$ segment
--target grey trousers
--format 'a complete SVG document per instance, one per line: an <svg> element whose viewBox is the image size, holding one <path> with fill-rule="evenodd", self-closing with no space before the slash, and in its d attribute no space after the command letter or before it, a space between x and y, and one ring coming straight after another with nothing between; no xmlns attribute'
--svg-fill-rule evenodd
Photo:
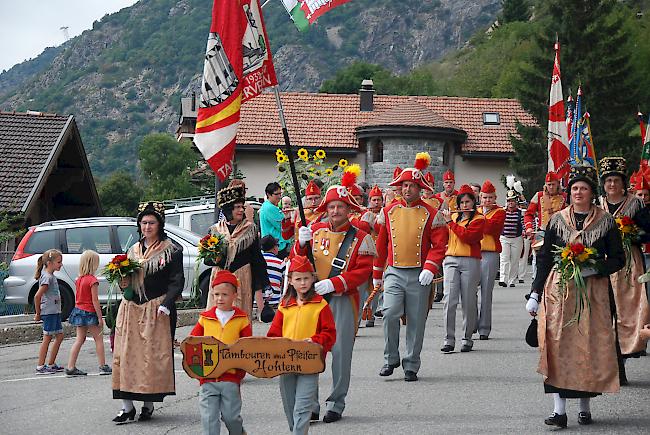
<svg viewBox="0 0 650 435"><path fill-rule="evenodd" d="M280 376L280 391L285 414L292 434L301 435L308 433L311 415L315 403L318 399L318 374L300 375L302 374L286 374Z"/></svg>
<svg viewBox="0 0 650 435"><path fill-rule="evenodd" d="M492 324L492 298L496 275L499 270L499 253L495 252L489 252L483 251L481 262L481 273L479 298L480 302L479 315L477 328L479 334L489 336Z"/></svg>
<svg viewBox="0 0 650 435"><path fill-rule="evenodd" d="M406 352L401 362L403 369L418 373L421 362L420 355L422 347L426 320L429 307L428 303L430 292L430 286L422 286L419 282L419 275L422 268L398 268L389 266L384 273L383 323L385 344L384 351L384 363L394 365L400 364L399 344L400 318L404 313L406 317Z"/></svg>
<svg viewBox="0 0 650 435"><path fill-rule="evenodd" d="M199 398L199 405L203 434L208 435L219 435L221 426L220 418L223 421L230 435L239 435L243 433L243 421L241 415L241 405L240 386L232 382L209 382L203 384L200 389Z"/></svg>
<svg viewBox="0 0 650 435"><path fill-rule="evenodd" d="M336 342L331 351L332 355L331 369L333 385L332 390L329 396L326 400L326 407L327 411L333 411L341 415L345 407L345 401L349 388L350 383L352 354L357 328L355 308L350 296L335 296L330 299L329 305L332 311L336 328ZM319 407L314 411L319 413Z"/></svg>
<svg viewBox="0 0 650 435"><path fill-rule="evenodd" d="M477 309L477 287L481 278L480 267L480 260L476 258L466 257L447 256L443 262L444 280L443 314L446 331L444 345L455 346L455 331L456 309L460 298L463 315L463 334L462 343L471 347L473 343L472 336L476 323Z"/></svg>

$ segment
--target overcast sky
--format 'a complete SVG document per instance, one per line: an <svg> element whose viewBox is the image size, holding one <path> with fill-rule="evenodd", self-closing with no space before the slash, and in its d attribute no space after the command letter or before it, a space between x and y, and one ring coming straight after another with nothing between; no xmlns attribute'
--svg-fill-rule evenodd
<svg viewBox="0 0 650 435"><path fill-rule="evenodd" d="M112 13L133 4L138 0L0 0L0 17L2 17L0 27L0 72L22 61L35 57L43 51L46 47L57 46L64 42L64 36L61 27L67 26L70 37L74 37L91 28L94 21L99 19L108 13Z"/></svg>

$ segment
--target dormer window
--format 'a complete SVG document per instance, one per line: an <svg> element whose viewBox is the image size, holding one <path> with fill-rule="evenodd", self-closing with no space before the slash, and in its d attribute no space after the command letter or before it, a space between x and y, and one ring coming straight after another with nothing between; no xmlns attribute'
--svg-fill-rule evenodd
<svg viewBox="0 0 650 435"><path fill-rule="evenodd" d="M500 116L498 112L484 112L483 115L483 124L486 125L500 125Z"/></svg>

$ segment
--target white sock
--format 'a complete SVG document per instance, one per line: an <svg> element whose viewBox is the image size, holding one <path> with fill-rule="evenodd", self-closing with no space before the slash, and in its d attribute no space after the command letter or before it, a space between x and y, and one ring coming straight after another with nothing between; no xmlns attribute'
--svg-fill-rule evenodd
<svg viewBox="0 0 650 435"><path fill-rule="evenodd" d="M580 398L579 401L579 412L590 412L590 398Z"/></svg>
<svg viewBox="0 0 650 435"><path fill-rule="evenodd" d="M143 402L143 407L144 407L150 410L153 410L154 408L153 402Z"/></svg>
<svg viewBox="0 0 650 435"><path fill-rule="evenodd" d="M554 403L554 413L558 414L559 415L565 415L566 413L566 399L560 397L559 393L553 393Z"/></svg>
<svg viewBox="0 0 650 435"><path fill-rule="evenodd" d="M122 399L123 409L124 411L128 413L129 412L134 408L133 402L132 400Z"/></svg>

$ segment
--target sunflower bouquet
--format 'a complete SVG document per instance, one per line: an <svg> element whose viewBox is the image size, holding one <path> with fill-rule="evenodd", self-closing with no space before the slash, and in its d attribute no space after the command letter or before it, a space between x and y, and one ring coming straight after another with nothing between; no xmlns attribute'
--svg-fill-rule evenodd
<svg viewBox="0 0 650 435"><path fill-rule="evenodd" d="M106 323L109 328L113 329L115 325L115 319L117 312L117 304L113 299L114 291L121 279L126 278L136 272L141 268L141 264L137 260L131 259L125 254L118 254L104 267L102 274L111 285L109 289L108 300L106 311ZM122 289L123 299L131 300L135 297L134 289L130 286Z"/></svg>
<svg viewBox="0 0 650 435"><path fill-rule="evenodd" d="M565 246L560 246L554 245L554 257L556 268L560 275L559 286L559 292L560 296L567 299L569 290L569 283L573 281L576 294L574 316L563 326L568 326L574 323L579 323L582 312L585 308L590 309L590 300L587 291L585 276L589 268L594 271L596 263L597 250L593 248L589 248L580 243L572 243Z"/></svg>
<svg viewBox="0 0 650 435"><path fill-rule="evenodd" d="M347 160L341 159L333 165L327 165L325 161L327 157L326 152L321 149L317 149L312 155L306 148L299 148L294 159L293 159L301 189L304 189L311 179L318 179L323 182L323 192L332 185L337 183L343 170L348 164ZM289 157L282 149L276 149L276 155L277 167L279 174L279 183L286 195L292 198L293 202L297 204L297 196L294 191L292 177L290 172Z"/></svg>
<svg viewBox="0 0 650 435"><path fill-rule="evenodd" d="M641 229L636 224L632 218L628 216L623 216L615 219L618 228L621 235L624 250L626 258L626 275L629 276L631 272L632 264L632 244L638 241L641 235Z"/></svg>

